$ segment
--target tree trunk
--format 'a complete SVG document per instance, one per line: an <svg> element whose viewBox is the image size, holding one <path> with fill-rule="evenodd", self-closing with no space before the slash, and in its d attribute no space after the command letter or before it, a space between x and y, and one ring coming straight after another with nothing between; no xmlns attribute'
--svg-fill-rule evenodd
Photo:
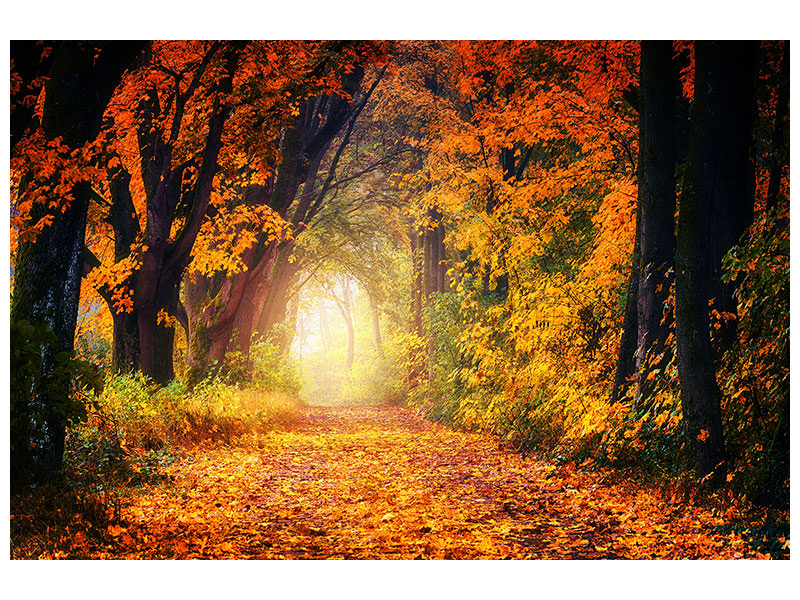
<svg viewBox="0 0 800 600"><path fill-rule="evenodd" d="M288 261L292 249L286 248L279 255L273 268L272 275L266 283L266 295L260 309L256 328L261 335L270 335L275 325L286 322L288 304L290 296L290 289L299 271L299 262L289 263ZM286 331L278 331L275 341L283 350L288 349L289 337Z"/></svg>
<svg viewBox="0 0 800 600"><path fill-rule="evenodd" d="M11 94L10 137L12 153L16 143L22 139L27 132L38 126L34 117L36 105L35 99L38 95L42 84L39 78L48 74L56 54L51 47L49 52L44 49L49 45L33 40L10 40L10 57L13 62L13 72L20 77L22 84L16 92Z"/></svg>
<svg viewBox="0 0 800 600"><path fill-rule="evenodd" d="M174 367L173 360L175 329L170 323L159 322L158 315L160 309L173 318L177 313L178 297L178 290L175 286L171 291L165 293L165 297L158 303L157 308L153 307L138 311L137 320L139 339L139 370L156 382L163 385L174 379Z"/></svg>
<svg viewBox="0 0 800 600"><path fill-rule="evenodd" d="M411 330L420 336L424 335L422 318L424 291L424 238L423 234L418 234L412 226L409 235L413 267L411 286L412 287L411 314Z"/></svg>
<svg viewBox="0 0 800 600"><path fill-rule="evenodd" d="M440 223L437 230L438 264L438 271L437 290L440 294L446 292L448 288L447 271L447 260L446 251L444 243L445 231L444 226ZM507 286L507 275L506 278L506 288Z"/></svg>
<svg viewBox="0 0 800 600"><path fill-rule="evenodd" d="M724 481L726 472L724 442L722 428L720 391L716 380L709 326L709 276L715 256L713 249L719 247L719 238L727 233L725 225L711 220L714 206L722 206L726 196L730 211L736 208L733 183L742 181L736 169L748 163L748 145L739 142L749 134L748 100L733 98L752 85L753 70L749 66L752 45L748 43L716 42L696 42L695 47L696 73L689 152L683 183L678 222L676 258L676 331L678 366L686 441L697 475L708 480L713 487ZM731 160L735 164L722 164Z"/></svg>
<svg viewBox="0 0 800 600"><path fill-rule="evenodd" d="M140 343L138 329L138 320L136 314L123 312L118 313L112 312L113 328L112 361L112 370L122 373L132 373L138 368Z"/></svg>
<svg viewBox="0 0 800 600"><path fill-rule="evenodd" d="M347 296L343 299L339 299L335 294L331 293L331 296L335 302L345 322L347 329L347 355L345 368L348 374L351 372L354 359L354 328L350 304L347 300Z"/></svg>
<svg viewBox="0 0 800 600"><path fill-rule="evenodd" d="M372 300L370 301L372 314L373 338L374 345L380 361L385 361L385 355L383 350L383 346L380 325L379 310L376 304Z"/></svg>
<svg viewBox="0 0 800 600"><path fill-rule="evenodd" d="M635 372L635 357L638 327L638 304L639 262L638 258L639 250L639 235L637 226L636 238L631 263L631 270L628 281L625 308L623 316L622 333L618 355L613 386L610 398L611 405L618 402L626 387L628 380Z"/></svg>
<svg viewBox="0 0 800 600"><path fill-rule="evenodd" d="M637 309L638 324L636 369L637 375L637 400L645 402L653 390L653 371L664 369L671 359L671 350L667 344L671 319L663 315L669 292L675 249L674 226L675 204L675 98L677 90L677 75L672 64L672 42L643 41L641 47L639 130L639 188L638 197L639 255Z"/></svg>
<svg viewBox="0 0 800 600"><path fill-rule="evenodd" d="M422 236L422 266L423 288L424 297L423 300L423 306L427 305L427 300L435 290L434 283L436 276L435 272L436 266L434 263L435 250L435 246L433 242L433 231L429 227L424 229Z"/></svg>
<svg viewBox="0 0 800 600"><path fill-rule="evenodd" d="M783 41L783 52L780 70L772 144L772 155L770 161L767 200L766 206L768 210L775 208L778 204L778 198L783 177L783 166L788 164L788 147L785 143L786 138L784 132L787 127L789 114L788 106L789 98L789 40Z"/></svg>
<svg viewBox="0 0 800 600"><path fill-rule="evenodd" d="M716 143L718 148L717 175L712 193L711 221L713 225L711 244L710 270L711 284L709 295L718 311L735 317L722 320L720 329L713 335L715 360L720 361L725 351L736 344L738 323L735 292L739 282L722 283L722 260L729 250L738 243L752 223L754 214L755 182L754 158L751 154L753 126L756 111L755 88L758 42L739 42L721 45L719 85L724 87L725 100L720 107L721 128Z"/></svg>
<svg viewBox="0 0 800 600"><path fill-rule="evenodd" d="M45 324L59 340L55 347L42 347L40 375L47 378L56 365L56 358L61 352L72 353L84 258L83 249L90 187L82 182L72 189L73 198L65 212L38 205L31 216L37 219L50 212L54 221L34 240L20 243L14 268L15 286L11 309L11 320ZM99 134L103 112L124 71L144 46L138 42L99 42L99 52L91 43L66 41L59 45L45 86L46 92L42 118L42 129L47 140L61 137L70 148L79 148ZM34 438L12 447L12 478L16 480L27 478L39 481L55 476L61 469L65 431L63 409L71 391L67 384L64 389L43 391L28 402L12 404L12 422L19 423L37 419L36 412L46 414L42 435L36 433L36 425L24 433Z"/></svg>

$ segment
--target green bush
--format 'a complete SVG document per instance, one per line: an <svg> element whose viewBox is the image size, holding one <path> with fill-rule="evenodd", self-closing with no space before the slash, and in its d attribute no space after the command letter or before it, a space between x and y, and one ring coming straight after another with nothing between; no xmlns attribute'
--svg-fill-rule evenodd
<svg viewBox="0 0 800 600"><path fill-rule="evenodd" d="M59 351L63 346L46 324L32 324L25 320L12 320L10 326L11 355L10 382L10 418L11 482L14 489L25 483L38 480L46 473L44 450L49 440L48 423L53 422L67 423L71 421L79 422L86 417L85 396L92 390L98 390L103 386L95 368L85 361L79 360L74 353Z"/></svg>
<svg viewBox="0 0 800 600"><path fill-rule="evenodd" d="M110 375L106 377L103 393L94 396L85 423L75 424L68 429L65 447L65 469L72 482L84 488L101 489L121 482L139 483L157 476L161 464L172 459L172 444L178 421L177 410L183 394L182 385L178 379L162 389L140 373L120 375Z"/></svg>

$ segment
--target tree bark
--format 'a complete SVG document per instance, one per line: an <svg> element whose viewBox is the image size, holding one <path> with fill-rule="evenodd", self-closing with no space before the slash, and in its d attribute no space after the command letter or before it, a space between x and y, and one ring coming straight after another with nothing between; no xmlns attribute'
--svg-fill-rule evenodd
<svg viewBox="0 0 800 600"><path fill-rule="evenodd" d="M299 262L289 263L287 258L291 252L288 248L283 256L279 255L273 268L273 272L266 283L266 293L256 324L256 328L260 334L267 335L272 331L275 325L286 322L287 310L290 297L290 291L299 271ZM275 340L282 349L287 349L288 337L284 332L280 332L278 339Z"/></svg>
<svg viewBox="0 0 800 600"><path fill-rule="evenodd" d="M34 323L44 323L55 335L58 341L55 347L42 347L40 374L46 378L54 370L58 353L72 353L84 259L83 248L90 189L87 183L79 183L71 190L72 199L66 211L54 210L43 204L37 205L31 216L37 220L50 212L53 223L41 232L34 242L21 242L15 264L15 286L11 310L11 320ZM67 41L59 44L45 85L46 93L42 119L42 129L47 140L61 137L70 148L77 148L96 137L100 130L102 115L109 100L124 71L144 46L140 42L110 42L98 44L99 52L92 43ZM35 418L34 413L47 412L42 433L36 434L33 427L25 434L35 436L26 447L14 446L18 452L12 453L12 478L18 478L20 468L33 468L27 475L38 481L55 476L61 469L65 431L63 411L58 407L64 404L70 393L68 385L65 389L43 391L24 405L12 405L12 421L19 423Z"/></svg>
<svg viewBox="0 0 800 600"><path fill-rule="evenodd" d="M347 327L347 352L345 368L348 374L351 372L354 360L354 327L353 323L351 303L348 297L346 287L344 296L341 300L333 291L329 291L330 297L334 300Z"/></svg>
<svg viewBox="0 0 800 600"><path fill-rule="evenodd" d="M10 134L12 152L17 142L21 140L26 133L37 126L34 117L36 104L35 100L38 96L42 82L41 78L49 72L57 52L53 52L52 43L44 43L31 40L10 40L10 57L13 62L13 70L20 78L22 82L19 90L11 95Z"/></svg>
<svg viewBox="0 0 800 600"><path fill-rule="evenodd" d="M667 343L671 318L663 318L671 281L675 247L674 227L675 207L675 152L677 74L672 63L672 42L643 41L641 45L639 132L639 186L638 197L639 255L637 305L637 347L636 364L638 401L646 401L653 390L653 371L664 369L671 359L671 350Z"/></svg>
<svg viewBox="0 0 800 600"><path fill-rule="evenodd" d="M754 214L755 184L754 158L751 154L754 121L756 110L755 89L758 42L740 42L721 45L718 84L724 88L725 100L720 107L720 119L723 124L716 141L718 148L717 176L712 193L711 219L712 225L710 275L711 286L709 294L717 310L735 317L722 320L720 329L713 335L715 360L720 361L725 351L736 344L738 323L735 291L738 286L738 281L722 282L722 260L729 250L739 242L752 223Z"/></svg>
<svg viewBox="0 0 800 600"><path fill-rule="evenodd" d="M424 284L424 234L416 232L413 226L409 232L409 239L411 247L412 263L412 279L411 284L412 290L411 311L411 330L421 337L424 333L422 319L422 313L424 305L423 299L425 295Z"/></svg>
<svg viewBox="0 0 800 600"><path fill-rule="evenodd" d="M788 164L788 147L785 142L786 138L784 132L787 128L789 113L789 69L790 65L789 48L790 41L782 41L783 49L778 86L774 127L772 141L772 154L770 162L767 198L766 206L768 210L773 209L777 206L783 175L783 166Z"/></svg>
<svg viewBox="0 0 800 600"><path fill-rule="evenodd" d="M720 392L716 379L709 327L709 276L722 238L729 239L730 227L712 221L712 211L727 202L730 210L735 210L740 192L735 189L735 183L743 180L738 170L748 164L748 144L741 141L749 135L749 101L733 98L752 85L753 71L751 65L752 44L728 42L697 42L695 46L696 69L695 94L692 109L692 127L679 211L676 256L676 333L678 366L686 441L697 475L714 486L724 481L726 470Z"/></svg>

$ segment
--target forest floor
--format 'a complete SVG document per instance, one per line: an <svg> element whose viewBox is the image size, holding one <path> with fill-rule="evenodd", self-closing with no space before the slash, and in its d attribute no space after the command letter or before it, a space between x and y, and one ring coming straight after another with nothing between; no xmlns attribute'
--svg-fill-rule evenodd
<svg viewBox="0 0 800 600"><path fill-rule="evenodd" d="M291 429L260 436L258 444L248 447L198 447L167 468L167 483L142 487L122 499L121 518L99 537L73 531L71 551L53 557L116 558L290 558L408 559L439 558L601 559L606 558L768 558L750 548L738 535L714 534L725 521L710 508L691 505L629 482L611 483L606 473L555 467L500 448L495 438L456 431L427 421L410 410L394 406L305 407L301 421Z"/></svg>

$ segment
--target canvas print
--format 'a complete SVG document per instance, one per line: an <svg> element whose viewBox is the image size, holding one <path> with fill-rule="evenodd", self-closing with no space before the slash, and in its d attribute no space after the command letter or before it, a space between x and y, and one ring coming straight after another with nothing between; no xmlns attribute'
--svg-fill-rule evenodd
<svg viewBox="0 0 800 600"><path fill-rule="evenodd" d="M461 40L10 41L10 557L16 559L491 559L786 559L789 555L789 41Z"/></svg>

